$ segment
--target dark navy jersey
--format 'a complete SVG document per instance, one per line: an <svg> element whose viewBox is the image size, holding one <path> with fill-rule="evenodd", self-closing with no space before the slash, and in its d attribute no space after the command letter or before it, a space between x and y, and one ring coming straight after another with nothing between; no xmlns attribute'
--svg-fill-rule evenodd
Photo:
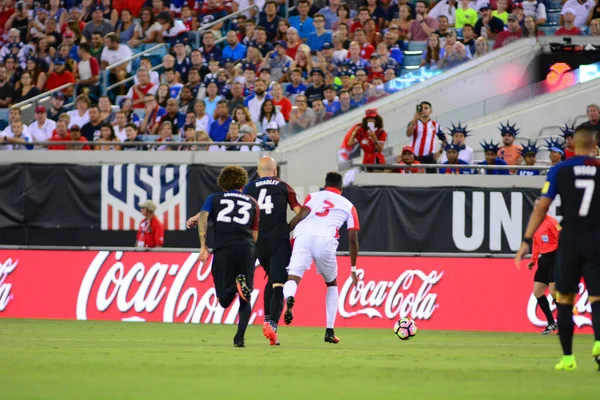
<svg viewBox="0 0 600 400"><path fill-rule="evenodd" d="M287 220L287 204L292 208L301 206L297 198L295 191L286 183L275 177L265 177L249 183L243 191L256 199L260 208L260 216L259 239L274 237L278 237L289 238L290 231Z"/></svg>
<svg viewBox="0 0 600 400"><path fill-rule="evenodd" d="M540 174L540 170L518 170L516 173L516 175L521 176L539 176Z"/></svg>
<svg viewBox="0 0 600 400"><path fill-rule="evenodd" d="M508 175L510 174L509 170L503 169L486 169L485 172L486 175ZM508 165L505 161L499 158L495 158L495 163L492 165ZM489 165L485 159L484 161L477 163L480 165Z"/></svg>
<svg viewBox="0 0 600 400"><path fill-rule="evenodd" d="M254 242L252 234L252 230L258 230L259 226L259 209L255 200L250 196L237 191L231 191L212 194L206 200L201 210L209 213L208 221L212 222L215 242L214 249L232 246L243 245L253 245Z"/></svg>
<svg viewBox="0 0 600 400"><path fill-rule="evenodd" d="M559 194L561 199L561 213L563 217L561 224L566 230L596 231L600 230L600 161L592 157L580 156L574 156L565 161L558 164L549 170L546 181L541 192L542 196L553 199Z"/></svg>

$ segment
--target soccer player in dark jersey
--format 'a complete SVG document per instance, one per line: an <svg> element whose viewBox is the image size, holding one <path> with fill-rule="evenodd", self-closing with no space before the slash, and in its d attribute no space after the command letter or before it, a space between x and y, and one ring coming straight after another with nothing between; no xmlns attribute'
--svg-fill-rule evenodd
<svg viewBox="0 0 600 400"><path fill-rule="evenodd" d="M244 192L254 197L258 202L260 209L260 222L258 238L256 245L256 255L268 276L264 294L264 306L265 314L263 326L263 334L269 340L271 345L279 345L277 334L277 328L283 307L283 287L287 279L287 268L291 256L290 231L287 220L287 205L297 214L301 207L294 190L286 183L277 178L277 166L275 160L270 157L263 157L259 160L257 172L260 178L246 185Z"/></svg>
<svg viewBox="0 0 600 400"><path fill-rule="evenodd" d="M234 347L245 347L244 336L251 314L251 308L250 304L256 258L254 244L258 238L259 218L260 213L258 205L252 197L241 192L248 181L248 175L245 169L235 165L229 165L222 169L217 179L218 186L224 191L210 195L206 200L197 218L198 230L201 244L200 259L203 263L207 261L209 253L206 243L206 235L209 220L213 225L215 241L213 251L212 274L219 304L224 308L228 307L233 301L237 292L240 301L238 329L234 339ZM193 223L193 216L188 222L188 226Z"/></svg>
<svg viewBox="0 0 600 400"><path fill-rule="evenodd" d="M573 306L581 278L585 281L589 295L588 299L592 309L592 322L595 338L592 354L600 369L600 245L600 169L600 161L592 157L597 143L595 132L588 127L579 126L574 133L575 151L574 156L550 169L542 191L542 196L532 213L520 248L515 257L515 262L518 266L522 259L528 252L535 232L541 224L555 196L561 195L561 209L563 217L555 270L556 289L558 293L558 322L559 336L564 355L554 369L559 370L574 370L577 366L572 350L572 344L574 332Z"/></svg>

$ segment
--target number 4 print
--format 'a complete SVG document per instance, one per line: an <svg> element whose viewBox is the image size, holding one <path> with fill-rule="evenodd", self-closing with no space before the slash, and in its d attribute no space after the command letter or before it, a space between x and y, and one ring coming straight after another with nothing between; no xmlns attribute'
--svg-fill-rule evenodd
<svg viewBox="0 0 600 400"><path fill-rule="evenodd" d="M331 201L327 200L325 200L322 207L321 211L315 213L316 216L320 217L324 217L328 215L330 210L330 209L334 207L334 205Z"/></svg>

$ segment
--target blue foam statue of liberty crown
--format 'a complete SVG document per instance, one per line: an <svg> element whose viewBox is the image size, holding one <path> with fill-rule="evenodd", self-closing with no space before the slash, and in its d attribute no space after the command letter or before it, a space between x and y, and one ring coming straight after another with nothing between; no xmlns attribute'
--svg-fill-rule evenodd
<svg viewBox="0 0 600 400"><path fill-rule="evenodd" d="M575 131L575 127L574 124L570 127L566 124L565 123L565 127L561 129L563 139L566 139L566 137L571 137L573 136Z"/></svg>
<svg viewBox="0 0 600 400"><path fill-rule="evenodd" d="M445 144L444 146L444 150L447 151L454 150L458 152L459 152L464 149L464 146L462 146L455 144L451 143L449 144Z"/></svg>
<svg viewBox="0 0 600 400"><path fill-rule="evenodd" d="M483 143L480 143L484 151L484 152L493 151L497 153L499 150L499 143L493 143L493 140L489 140L491 141L488 143L484 140Z"/></svg>
<svg viewBox="0 0 600 400"><path fill-rule="evenodd" d="M463 133L466 138L467 136L470 131L467 129L468 125L466 125L463 127L459 121L458 126L455 126L453 122L452 124L452 128L448 128L449 132L450 135L453 136L457 133Z"/></svg>
<svg viewBox="0 0 600 400"><path fill-rule="evenodd" d="M557 151L562 153L564 150L562 145L558 139L555 139L551 138L549 139L545 139L547 149L550 151Z"/></svg>
<svg viewBox="0 0 600 400"><path fill-rule="evenodd" d="M529 139L527 145L523 144L521 144L523 148L519 152L521 156L526 156L524 155L531 154L536 155L539 151L540 149L536 146L535 142L531 142Z"/></svg>
<svg viewBox="0 0 600 400"><path fill-rule="evenodd" d="M510 121L509 123L508 119L506 125L500 123L500 127L497 129L499 129L502 136L506 135L504 134L509 134L515 137L517 136L520 130L516 128L516 122L512 125L510 125Z"/></svg>

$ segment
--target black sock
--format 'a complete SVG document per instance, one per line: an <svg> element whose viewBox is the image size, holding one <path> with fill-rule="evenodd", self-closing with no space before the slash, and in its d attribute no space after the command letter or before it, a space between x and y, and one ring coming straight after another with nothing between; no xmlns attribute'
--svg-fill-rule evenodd
<svg viewBox="0 0 600 400"><path fill-rule="evenodd" d="M544 314L547 320L549 325L555 323L554 318L550 309L550 306L546 296L543 295L537 298L538 305Z"/></svg>
<svg viewBox="0 0 600 400"><path fill-rule="evenodd" d="M596 341L600 341L600 301L597 301L591 304L592 312L592 322L594 333L595 339Z"/></svg>
<svg viewBox="0 0 600 400"><path fill-rule="evenodd" d="M559 337L563 351L563 355L572 355L572 345L574 332L573 311L573 305L569 304L562 304L558 303L558 321Z"/></svg>
<svg viewBox="0 0 600 400"><path fill-rule="evenodd" d="M273 290L272 283L268 280L265 287L264 292L264 321L268 321L272 319L271 315L271 299L273 295Z"/></svg>
<svg viewBox="0 0 600 400"><path fill-rule="evenodd" d="M278 324L283 308L283 287L278 286L272 289L272 296L270 304L271 316L271 320L276 324Z"/></svg>
<svg viewBox="0 0 600 400"><path fill-rule="evenodd" d="M239 316L238 329L236 337L244 337L249 321L251 314L251 308L249 303L240 299Z"/></svg>

